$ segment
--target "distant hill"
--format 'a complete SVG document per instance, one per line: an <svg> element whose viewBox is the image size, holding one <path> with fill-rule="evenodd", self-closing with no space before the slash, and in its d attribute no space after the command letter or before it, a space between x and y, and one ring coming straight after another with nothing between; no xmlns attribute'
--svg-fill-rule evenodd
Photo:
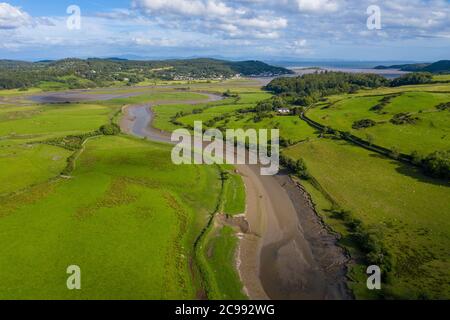
<svg viewBox="0 0 450 320"><path fill-rule="evenodd" d="M69 58L55 61L48 60L35 62L29 62L9 60L0 60L0 89L24 88L38 86L43 82L61 83L66 84L70 88L74 88L98 86L107 86L117 81L132 85L143 81L159 79L167 80L227 79L237 75L246 76L275 76L292 74L292 71L281 67L277 67L258 61L242 61L238 62L205 58L178 60L160 60L148 61L128 60L120 58L110 58L106 59L94 58L84 59Z"/></svg>
<svg viewBox="0 0 450 320"><path fill-rule="evenodd" d="M443 60L433 63L429 63L407 64L400 65L382 66L378 66L374 68L379 70L388 69L397 69L402 71L415 72L420 72L443 73L450 73L450 60Z"/></svg>
<svg viewBox="0 0 450 320"><path fill-rule="evenodd" d="M425 67L422 71L424 71L434 73L450 73L450 60L441 60Z"/></svg>

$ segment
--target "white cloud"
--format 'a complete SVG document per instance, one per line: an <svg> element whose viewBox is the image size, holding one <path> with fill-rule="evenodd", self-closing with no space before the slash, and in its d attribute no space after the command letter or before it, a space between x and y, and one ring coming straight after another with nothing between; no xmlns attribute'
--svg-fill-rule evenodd
<svg viewBox="0 0 450 320"><path fill-rule="evenodd" d="M222 2L218 2L213 0L208 0L204 1L200 0L169 0L171 1L163 0L134 0L132 3L132 7L141 9L150 14L156 14L160 13L167 14L175 14L197 16L215 16L228 15L233 13L233 9Z"/></svg>
<svg viewBox="0 0 450 320"><path fill-rule="evenodd" d="M105 12L90 12L83 17L82 30L68 31L65 25L67 17L63 12L58 17L32 17L23 10L6 3L0 3L0 48L20 51L30 47L36 52L45 52L47 47L67 54L73 48L80 54L95 56L95 48L103 47L109 56L111 51L117 52L139 50L150 53L177 52L181 55L190 54L200 55L233 53L237 55L246 50L248 55L273 54L317 55L321 53L330 56L330 48L371 47L375 44L391 45L394 49L413 42L424 48L432 44L437 48L449 48L450 22L450 7L447 1L441 0L233 0L130 0L131 8L112 8ZM382 30L368 30L366 24L368 6L375 3L381 7Z"/></svg>
<svg viewBox="0 0 450 320"><path fill-rule="evenodd" d="M28 14L17 7L11 6L10 4L2 2L0 5L0 29L14 29L31 24L32 19Z"/></svg>
<svg viewBox="0 0 450 320"><path fill-rule="evenodd" d="M283 17L277 16L272 12L261 10L253 10L249 7L245 6L247 2L241 3L230 1L226 3L222 1L212 0L132 0L132 8L136 9L150 19L158 20L163 25L168 26L172 26L176 25L180 28L211 34L217 33L222 34L226 37L273 38L278 38L279 34L278 30L285 29L289 22Z"/></svg>
<svg viewBox="0 0 450 320"><path fill-rule="evenodd" d="M338 1L334 0L296 0L298 7L298 9L302 12L306 12L319 13L334 12L338 10L339 9L339 5Z"/></svg>
<svg viewBox="0 0 450 320"><path fill-rule="evenodd" d="M168 38L160 39L141 37L136 37L131 40L135 43L135 44L141 46L162 47L176 47L180 45L180 42L176 39L166 39Z"/></svg>

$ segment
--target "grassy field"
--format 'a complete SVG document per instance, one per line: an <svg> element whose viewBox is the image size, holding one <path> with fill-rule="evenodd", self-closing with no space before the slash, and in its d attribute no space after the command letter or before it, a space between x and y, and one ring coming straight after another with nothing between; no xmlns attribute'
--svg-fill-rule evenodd
<svg viewBox="0 0 450 320"><path fill-rule="evenodd" d="M281 137L294 143L307 139L314 136L316 130L310 127L297 116L279 116L275 115L271 118L265 118L257 122L254 121L254 114L249 115L234 115L227 119L219 122L216 125L234 129L240 128L245 129L280 129L280 137Z"/></svg>
<svg viewBox="0 0 450 320"><path fill-rule="evenodd" d="M1 241L9 244L1 248L0 277L0 294L1 298L136 299L154 299L195 298L200 285L193 282L189 265L195 239L216 205L220 187L218 170L214 167L175 166L170 163L170 147L125 137L91 139L81 157L71 180L39 184L28 193L2 200L0 217ZM66 267L73 264L79 265L83 273L83 290L75 292L65 288ZM28 236L17 237L17 230Z"/></svg>
<svg viewBox="0 0 450 320"><path fill-rule="evenodd" d="M21 145L17 146L0 147L0 174L0 178L2 182L0 186L0 196L12 193L26 188L34 184L42 183L51 178L58 176L66 165L66 159L72 154L68 150L46 145Z"/></svg>
<svg viewBox="0 0 450 320"><path fill-rule="evenodd" d="M450 113L444 110L440 112L435 106L450 101L450 93L415 91L407 90L396 96L392 96L368 94L364 96L357 94L331 98L332 103L323 103L311 109L306 115L319 123L337 130L350 132L354 135L378 145L405 153L410 154L414 151L424 154L428 154L438 150L448 150L450 146L450 129L448 125L450 121ZM416 119L413 123L409 124L395 125L389 121L398 113L407 113ZM375 126L362 129L355 129L351 127L357 120L370 119L376 122ZM377 105L386 97L391 100L381 110L372 112L371 108Z"/></svg>
<svg viewBox="0 0 450 320"><path fill-rule="evenodd" d="M177 88L119 88L122 93L140 92L139 96L95 102L54 105L36 104L16 105L14 99L22 98L19 92L0 92L4 103L0 108L0 176L5 182L0 189L0 240L4 245L0 251L0 298L113 299L195 299L206 295L214 299L245 299L236 268L235 254L238 241L235 230L210 219L215 211L232 216L245 212L245 189L241 178L228 166L173 166L170 160L170 146L125 136L91 138L87 143L69 180L58 177L72 152L61 148L37 143L46 139L90 132L111 121L123 105L152 103L157 128L168 131L179 128L170 121L178 113L177 121L186 126L192 125L195 120L210 121L222 116L213 127L269 129L279 127L282 138L296 144L283 151L291 158L304 160L313 179L301 183L306 187L325 222L342 235L341 242L351 253L355 263L350 269L351 286L357 298L448 298L450 273L448 201L450 196L448 182L427 178L413 168L341 141L324 138L297 116L272 116L255 121L254 114L238 114L235 110L254 107L257 102L272 96L259 89L259 81L244 79L235 79L219 83L172 84ZM442 84L362 90L356 94L333 96L308 112L308 116L320 123L370 140L374 143L408 153L416 150L425 153L449 148L448 127L450 113L435 109L436 104L450 101L450 86ZM383 285L383 292L376 294L365 289L365 262L348 226L336 213L338 209L347 210L366 227L376 231L393 260L393 268ZM66 267L73 264L80 265L82 272L82 291L73 292L66 289ZM228 90L239 95L239 100L231 98L206 104L207 96L189 91L222 93ZM388 121L399 112L408 112L420 119L414 125L393 125ZM387 95L400 92L379 113L369 110ZM353 122L367 118L378 122L374 127L358 130L352 129ZM202 100L206 101L195 106L188 103ZM229 172L227 179L222 180L224 170Z"/></svg>
<svg viewBox="0 0 450 320"><path fill-rule="evenodd" d="M35 139L44 140L49 138L80 134L86 132L94 131L107 122L115 110L99 104L82 104L41 105L29 107L21 107L0 109L0 137L12 138L13 137L23 137L27 142L30 138Z"/></svg>
<svg viewBox="0 0 450 320"><path fill-rule="evenodd" d="M224 184L223 197L221 212L230 215L241 214L245 213L246 206L245 197L245 188L241 176L230 172L227 179Z"/></svg>
<svg viewBox="0 0 450 320"><path fill-rule="evenodd" d="M382 235L382 240L395 261L389 282L385 288L385 293L404 298L448 298L450 294L448 283L450 266L450 257L448 249L450 242L448 235L450 225L448 214L450 210L449 198L450 190L446 183L425 177L412 168L344 142L326 139L318 139L291 147L284 152L294 159L302 158L306 162L309 172L332 199L332 203L307 182L306 184L327 223L333 225L344 237L341 243L348 244L347 232L340 221L332 218L333 202L343 209L351 211L352 215L371 228L378 230ZM360 269L355 268L353 287L358 298L370 298L370 293L365 287L365 276Z"/></svg>
<svg viewBox="0 0 450 320"><path fill-rule="evenodd" d="M222 300L242 300L247 298L242 292L242 285L235 267L235 255L238 243L238 239L235 234L235 232L231 227L225 226L216 226L213 230L207 234L202 252L204 259L208 271L210 287L209 287L211 299Z"/></svg>
<svg viewBox="0 0 450 320"><path fill-rule="evenodd" d="M172 123L171 119L182 112L182 116L177 117L177 121L184 126L193 126L195 121L203 121L205 126L208 121L212 120L216 117L232 114L239 109L245 109L254 107L257 102L271 97L271 95L262 91L256 87L249 87L250 91L241 92L238 98L228 98L218 101L205 104L191 105L182 104L170 105L159 105L152 108L155 114L153 126L159 129L169 132L181 127ZM195 89L198 90L214 92L221 92L227 91L219 85L210 85L206 88L196 86ZM230 87L232 92L239 92L239 87ZM203 111L194 113L194 110L201 110Z"/></svg>
<svg viewBox="0 0 450 320"><path fill-rule="evenodd" d="M70 179L63 179L59 177L72 152L62 148L38 143L51 138L88 133L109 122L125 104L203 100L208 98L201 94L168 89L144 89L140 96L88 103L15 105L13 99L0 108L0 176L5 181L0 189L0 241L6 244L0 251L0 298L7 299L193 299L201 297L204 288L214 286L216 290L210 293L212 298L222 298L233 294L242 297L239 280L233 266L236 240L234 232L214 232L214 243L201 239L216 251L228 255L226 261L216 256L197 266L194 243L221 202L227 212L242 211L245 206L242 181L234 175L226 183L228 190L224 195L219 167L213 166L174 166L170 160L171 147L125 136L92 138L86 143ZM66 268L71 264L80 265L82 272L82 291L69 291L66 287ZM233 274L235 292L229 291L229 284L220 282L231 279L229 274ZM204 283L210 278L215 284ZM214 269L215 275L207 276ZM239 192L230 191L235 187Z"/></svg>
<svg viewBox="0 0 450 320"><path fill-rule="evenodd" d="M450 74L444 74L440 75L434 75L433 78L434 81L450 81Z"/></svg>

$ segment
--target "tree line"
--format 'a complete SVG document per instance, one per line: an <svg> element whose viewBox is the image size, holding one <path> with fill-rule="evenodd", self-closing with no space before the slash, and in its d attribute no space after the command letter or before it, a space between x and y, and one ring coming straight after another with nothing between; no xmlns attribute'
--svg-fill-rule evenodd
<svg viewBox="0 0 450 320"><path fill-rule="evenodd" d="M248 76L266 75L277 76L292 73L292 71L279 67L272 66L259 61L247 61L235 62L211 59L170 60L162 61L137 61L118 59L98 59L94 58L85 60L71 58L55 61L28 62L7 60L0 60L0 89L13 89L27 88L39 86L42 82L55 82L65 84L68 89L108 86L117 81L132 85L147 80L170 80L187 79L185 80L224 78L229 78L237 75Z"/></svg>
<svg viewBox="0 0 450 320"><path fill-rule="evenodd" d="M354 93L363 88L377 88L385 86L397 87L397 86L432 83L432 75L429 73L415 73L407 74L393 80L389 80L382 76L374 74L358 74L339 72L333 72L325 71L318 73L305 75L291 78L285 77L275 79L268 84L265 89L274 93L291 103L302 106L308 106L319 101L326 96L337 94L350 93Z"/></svg>

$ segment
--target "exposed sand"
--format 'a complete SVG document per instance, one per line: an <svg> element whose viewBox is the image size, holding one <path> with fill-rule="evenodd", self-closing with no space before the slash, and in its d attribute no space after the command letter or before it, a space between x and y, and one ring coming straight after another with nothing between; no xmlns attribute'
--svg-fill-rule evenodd
<svg viewBox="0 0 450 320"><path fill-rule="evenodd" d="M249 225L249 231L240 235L240 243L238 255L238 271L245 287L245 291L251 299L257 300L274 299L347 299L351 298L346 287L346 257L344 251L336 245L337 238L327 230L314 211L307 195L287 175L282 173L276 176L261 176L259 165L238 165L237 169L242 176L246 187L247 205L246 219ZM152 114L148 105L127 106L122 126L125 132L147 137L158 142L170 142L170 134L151 127Z"/></svg>
<svg viewBox="0 0 450 320"><path fill-rule="evenodd" d="M347 259L343 251L336 244L336 237L327 230L314 211L307 194L300 189L287 175L282 173L276 176L261 176L257 165L238 165L237 169L243 177L247 195L247 205L246 216L249 227L249 231L240 233L240 243L237 262L238 270L245 287L245 291L251 299L346 299L351 298L346 287L345 266ZM124 132L162 142L170 142L170 134L151 127L153 115L149 104L124 106L124 116L121 121L121 127ZM208 94L208 101L214 101L223 98L217 95ZM194 104L205 103L205 100L184 102ZM100 97L106 99L112 99L110 94ZM78 92L73 97L79 98L82 93ZM170 104L167 100L164 104Z"/></svg>

